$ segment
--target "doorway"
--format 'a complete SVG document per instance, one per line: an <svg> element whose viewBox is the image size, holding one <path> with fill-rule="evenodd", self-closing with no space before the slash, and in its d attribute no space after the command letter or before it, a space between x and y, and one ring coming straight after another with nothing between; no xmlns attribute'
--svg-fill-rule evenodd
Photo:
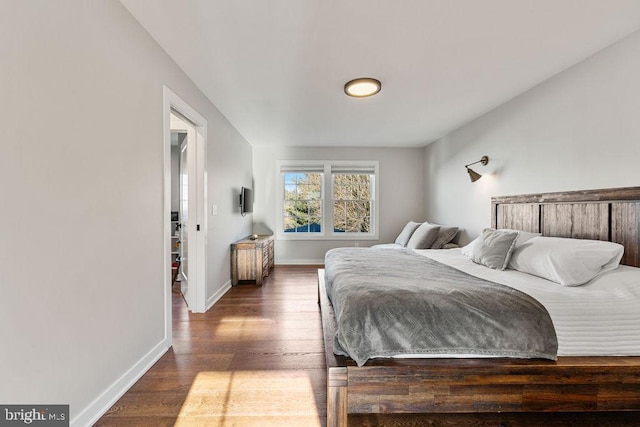
<svg viewBox="0 0 640 427"><path fill-rule="evenodd" d="M165 338L171 340L171 306L172 302L171 289L173 284L171 271L173 246L171 237L175 232L175 227L171 221L172 205L171 184L172 180L171 169L171 153L172 129L185 134L184 141L184 200L181 199L179 212L184 212L184 218L180 217L180 249L185 252L179 255L185 258L181 262L180 276L185 282L182 291L190 311L195 312L204 312L206 308L206 232L207 228L205 211L206 203L206 186L205 175L206 153L206 137L207 123L205 119L178 96L165 86L163 90L164 144L164 188L165 200L164 204L165 268ZM183 187L181 182L180 188L182 193Z"/></svg>
<svg viewBox="0 0 640 427"><path fill-rule="evenodd" d="M193 270L190 260L190 252L196 254L189 236L198 234L198 229L194 234L191 225L194 221L192 213L197 209L196 202L198 195L196 194L197 186L194 178L196 174L193 167L195 163L193 142L196 138L196 129L194 124L172 108L170 112L171 146L171 206L172 224L175 228L172 237L172 291L181 293L189 309L193 311L196 304L195 276L197 272ZM193 286L190 286L189 277L194 279ZM172 220L177 217L176 223Z"/></svg>
<svg viewBox="0 0 640 427"><path fill-rule="evenodd" d="M186 165L181 160L181 154L186 148L187 133L186 128L183 130L176 129L181 126L176 125L176 117L171 112L171 228L171 252L172 292L181 294L184 298L184 291L181 285L188 284L185 272L186 263L183 264L183 259L186 259L185 244L188 240L187 231L185 224L185 219L188 220L188 211L180 208L183 204L188 206L188 200L184 200L188 195L188 191L181 191L181 171L185 171L186 184L188 187L188 178Z"/></svg>

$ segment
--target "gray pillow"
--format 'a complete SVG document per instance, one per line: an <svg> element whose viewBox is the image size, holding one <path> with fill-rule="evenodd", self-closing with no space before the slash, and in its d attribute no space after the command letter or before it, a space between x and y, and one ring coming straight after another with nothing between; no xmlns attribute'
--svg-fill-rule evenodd
<svg viewBox="0 0 640 427"><path fill-rule="evenodd" d="M440 226L427 223L423 223L415 230L408 242L407 247L411 249L425 249L430 247L437 237L440 229Z"/></svg>
<svg viewBox="0 0 640 427"><path fill-rule="evenodd" d="M440 249L446 244L453 240L456 235L458 231L458 227L448 226L436 224L430 224L440 226L440 230L438 235L430 247L432 249Z"/></svg>
<svg viewBox="0 0 640 427"><path fill-rule="evenodd" d="M514 230L503 230L485 229L481 235L474 243L469 254L472 261L478 264L484 265L490 268L498 270L503 270L507 267L513 251L516 245L516 240L518 236L518 232Z"/></svg>
<svg viewBox="0 0 640 427"><path fill-rule="evenodd" d="M420 223L409 221L405 226L400 234L396 237L395 243L406 247L411 237L414 232L420 225Z"/></svg>

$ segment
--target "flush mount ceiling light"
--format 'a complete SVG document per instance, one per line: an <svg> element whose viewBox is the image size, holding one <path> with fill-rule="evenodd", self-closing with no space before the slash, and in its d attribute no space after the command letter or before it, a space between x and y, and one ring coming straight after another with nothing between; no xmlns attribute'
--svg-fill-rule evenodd
<svg viewBox="0 0 640 427"><path fill-rule="evenodd" d="M345 84L344 89L345 93L349 96L356 97L368 97L377 94L381 89L381 83L379 80L372 78L360 78L349 81Z"/></svg>
<svg viewBox="0 0 640 427"><path fill-rule="evenodd" d="M482 158L478 161L472 163L465 166L472 182L474 182L478 180L483 176L468 167L474 164L480 163L483 165L487 165L489 160L487 156L482 156Z"/></svg>

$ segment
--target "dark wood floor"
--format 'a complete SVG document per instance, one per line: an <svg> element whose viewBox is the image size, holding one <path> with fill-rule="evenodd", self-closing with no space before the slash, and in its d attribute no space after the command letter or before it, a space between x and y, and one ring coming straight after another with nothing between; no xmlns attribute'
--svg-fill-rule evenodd
<svg viewBox="0 0 640 427"><path fill-rule="evenodd" d="M174 293L173 310L173 347L97 422L98 426L184 426L322 426L326 421L326 385L320 315L317 303L316 267L276 267L261 287L242 285L232 288L205 314L189 313L181 297Z"/></svg>
<svg viewBox="0 0 640 427"><path fill-rule="evenodd" d="M173 347L98 421L97 426L278 426L312 427L326 425L326 383L320 314L317 302L317 287L316 267L277 266L262 287L243 285L233 288L205 314L190 314L181 297L174 293L173 310ZM533 420L528 414L441 415L416 415L385 416L367 415L349 417L349 426L579 426L640 426L640 420L623 416L613 418L566 414L541 414Z"/></svg>

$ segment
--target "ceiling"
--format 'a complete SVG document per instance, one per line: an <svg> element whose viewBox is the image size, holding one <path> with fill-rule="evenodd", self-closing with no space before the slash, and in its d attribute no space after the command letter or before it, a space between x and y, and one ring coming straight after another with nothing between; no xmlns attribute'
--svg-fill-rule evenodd
<svg viewBox="0 0 640 427"><path fill-rule="evenodd" d="M408 147L425 146L640 28L640 0L251 0L120 0L132 14L251 145ZM382 81L382 91L374 97L358 99L345 96L343 84L356 77L374 77Z"/></svg>

